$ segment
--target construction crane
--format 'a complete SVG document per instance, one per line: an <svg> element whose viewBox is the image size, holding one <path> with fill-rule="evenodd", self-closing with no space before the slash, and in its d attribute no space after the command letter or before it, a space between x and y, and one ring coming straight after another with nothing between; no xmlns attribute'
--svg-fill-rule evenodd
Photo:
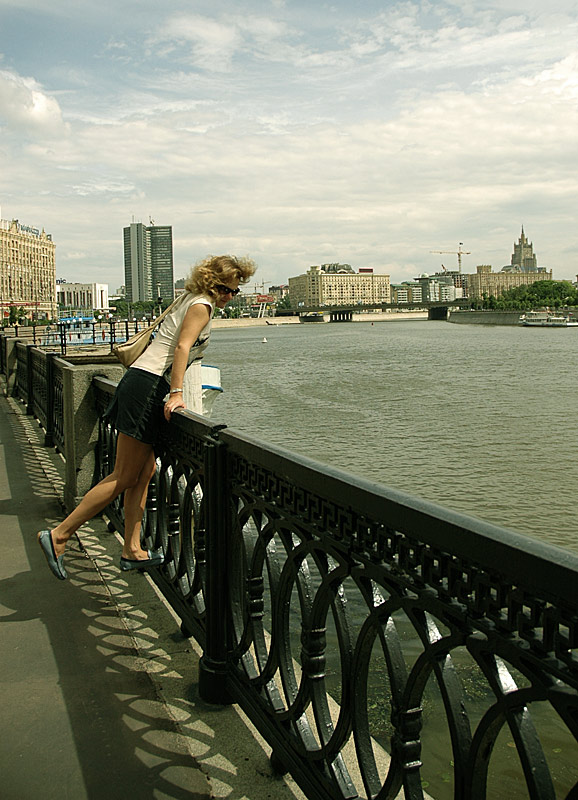
<svg viewBox="0 0 578 800"><path fill-rule="evenodd" d="M265 285L269 282L264 280L260 282L262 283L255 283L254 285L255 293L257 294L260 287L261 291L261 295L265 293Z"/></svg>
<svg viewBox="0 0 578 800"><path fill-rule="evenodd" d="M457 251L430 251L431 253L442 254L453 254L457 255L458 259L458 270L461 274L461 259L462 255L471 254L471 252L462 250L463 243L460 241Z"/></svg>

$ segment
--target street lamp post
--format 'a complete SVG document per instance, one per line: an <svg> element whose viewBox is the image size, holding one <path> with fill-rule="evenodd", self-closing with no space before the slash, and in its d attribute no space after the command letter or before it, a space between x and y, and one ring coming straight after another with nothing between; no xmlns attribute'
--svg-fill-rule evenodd
<svg viewBox="0 0 578 800"><path fill-rule="evenodd" d="M162 298L160 292L160 283L157 283L157 302L159 306L159 316L162 312Z"/></svg>

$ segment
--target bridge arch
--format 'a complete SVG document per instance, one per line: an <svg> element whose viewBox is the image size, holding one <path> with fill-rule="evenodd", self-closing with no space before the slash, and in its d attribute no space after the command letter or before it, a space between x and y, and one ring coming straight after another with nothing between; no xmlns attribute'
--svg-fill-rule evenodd
<svg viewBox="0 0 578 800"><path fill-rule="evenodd" d="M353 311L349 309L332 309L330 312L330 322L351 322L353 317Z"/></svg>

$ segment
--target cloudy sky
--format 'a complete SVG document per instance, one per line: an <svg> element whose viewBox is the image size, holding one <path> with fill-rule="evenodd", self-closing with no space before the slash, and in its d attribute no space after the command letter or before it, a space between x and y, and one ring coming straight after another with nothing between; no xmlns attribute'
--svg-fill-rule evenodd
<svg viewBox="0 0 578 800"><path fill-rule="evenodd" d="M574 279L578 269L578 2L571 0L418 0L394 1L228 0L99 0L0 0L0 216L47 229L57 243L57 275L70 280L109 282L112 291L123 283L122 229L133 220L173 225L176 277L184 276L194 262L210 253L250 254L259 264L258 282L280 283L316 264L339 261L388 273L396 282L457 264L457 256L432 254L432 250L454 251L463 242L463 271L474 271L477 264L507 265L523 225L542 266L554 269L554 278Z"/></svg>

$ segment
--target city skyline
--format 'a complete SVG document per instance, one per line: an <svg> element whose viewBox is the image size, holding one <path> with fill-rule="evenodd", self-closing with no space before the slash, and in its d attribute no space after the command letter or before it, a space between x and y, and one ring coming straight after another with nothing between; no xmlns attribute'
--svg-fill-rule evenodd
<svg viewBox="0 0 578 800"><path fill-rule="evenodd" d="M181 0L164 9L144 0L136 16L126 4L99 9L81 0L73 6L57 0L48 8L36 0L0 0L3 21L0 40L1 217L45 229L55 238L57 277L109 284L114 291L123 281L122 230L132 218L147 224L151 216L173 227L175 279L185 276L194 262L215 252L249 253L259 264L258 283L279 284L317 264L339 261L389 274L393 283L457 266L457 255L431 253L464 249L462 272L474 273L478 264L491 264L496 271L508 264L522 226L535 247L539 266L554 270L554 279L576 279L578 177L574 158L578 141L578 19L576 2L558 2L554 14L538 2L486 2L481 6L459 1L391 3L385 11L375 0L353 7L341 1L318 8L297 2L195 3L195 13Z"/></svg>

